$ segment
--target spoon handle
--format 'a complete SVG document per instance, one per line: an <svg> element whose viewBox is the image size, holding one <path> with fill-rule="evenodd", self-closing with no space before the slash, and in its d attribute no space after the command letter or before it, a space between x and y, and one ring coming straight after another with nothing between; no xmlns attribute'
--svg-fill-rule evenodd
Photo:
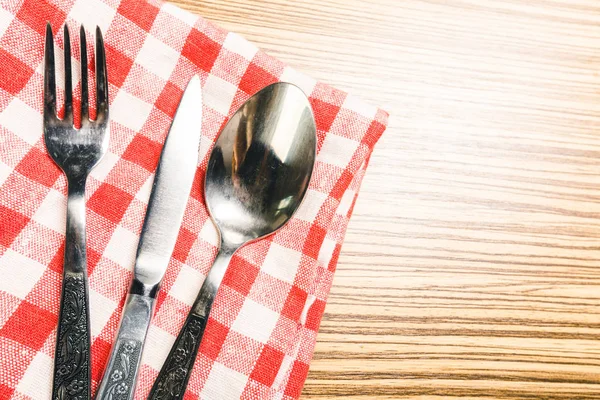
<svg viewBox="0 0 600 400"><path fill-rule="evenodd" d="M148 400L179 400L183 399L185 392L197 355L207 323L214 299L234 250L223 249L223 245L209 273L206 278L179 334L175 341L149 394Z"/></svg>
<svg viewBox="0 0 600 400"><path fill-rule="evenodd" d="M190 312L152 388L148 398L150 400L168 400L183 399L186 387L191 374L208 318Z"/></svg>

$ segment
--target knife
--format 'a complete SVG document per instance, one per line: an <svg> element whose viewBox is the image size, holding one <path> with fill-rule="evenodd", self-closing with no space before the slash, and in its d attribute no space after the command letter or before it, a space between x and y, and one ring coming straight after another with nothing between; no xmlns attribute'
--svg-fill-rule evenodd
<svg viewBox="0 0 600 400"><path fill-rule="evenodd" d="M108 363L96 395L96 400L129 400L133 398L142 352L161 282L173 252L197 167L202 115L202 100L200 79L195 75L187 85L166 139L157 168L142 230L140 237L134 269L134 278L127 297L117 336L112 348Z"/></svg>

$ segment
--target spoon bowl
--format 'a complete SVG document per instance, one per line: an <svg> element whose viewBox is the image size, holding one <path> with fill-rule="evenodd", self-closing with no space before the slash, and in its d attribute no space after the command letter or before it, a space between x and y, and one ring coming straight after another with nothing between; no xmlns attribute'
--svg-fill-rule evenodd
<svg viewBox="0 0 600 400"><path fill-rule="evenodd" d="M237 245L263 237L274 232L287 222L298 207L307 189L314 163L316 148L316 129L310 104L302 91L296 86L286 83L276 83L260 91L244 104L233 116L219 135L209 160L205 183L206 202L210 214L221 233L222 241L229 245Z"/></svg>
<svg viewBox="0 0 600 400"><path fill-rule="evenodd" d="M298 208L306 192L315 162L316 146L316 127L310 103L302 91L296 86L286 83L278 83L268 86L253 96L236 112L223 129L217 140L210 156L205 180L205 195L207 207L220 235L220 246L219 251L187 318L153 386L148 399L153 400L179 400L183 398L214 299L233 254L246 243L273 233L287 222Z"/></svg>

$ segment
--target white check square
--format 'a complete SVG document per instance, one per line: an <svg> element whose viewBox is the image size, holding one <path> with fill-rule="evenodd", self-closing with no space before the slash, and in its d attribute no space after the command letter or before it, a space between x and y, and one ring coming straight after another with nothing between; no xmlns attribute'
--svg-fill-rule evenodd
<svg viewBox="0 0 600 400"><path fill-rule="evenodd" d="M337 243L333 240L326 237L322 244L317 258L318 262L326 268L330 261L334 251Z"/></svg>
<svg viewBox="0 0 600 400"><path fill-rule="evenodd" d="M0 280L0 289L10 294L19 298L24 299L44 273L46 267L40 263L18 253L9 248L0 259L0 276L6 278Z"/></svg>
<svg viewBox="0 0 600 400"><path fill-rule="evenodd" d="M295 250L284 247L276 243L272 243L269 248L261 269L264 272L276 278L288 283L293 283L300 263L302 254Z"/></svg>
<svg viewBox="0 0 600 400"><path fill-rule="evenodd" d="M280 79L283 82L288 82L293 84L299 87L304 92L306 96L310 96L312 93L316 84L316 80L286 65Z"/></svg>
<svg viewBox="0 0 600 400"><path fill-rule="evenodd" d="M13 15L9 12L4 9L0 6L0 38L3 35L13 19Z"/></svg>
<svg viewBox="0 0 600 400"><path fill-rule="evenodd" d="M53 371L53 362L51 358L43 352L38 352L28 366L24 375L19 382L16 388L17 392L27 396L32 399L37 399L48 398L51 391Z"/></svg>
<svg viewBox="0 0 600 400"><path fill-rule="evenodd" d="M66 199L63 194L53 189L51 189L46 196L34 215L33 220L59 233L64 234L66 225Z"/></svg>
<svg viewBox="0 0 600 400"><path fill-rule="evenodd" d="M149 329L144 351L142 355L142 363L149 365L153 370L160 371L165 360L175 340L175 337L164 330L152 324Z"/></svg>
<svg viewBox="0 0 600 400"><path fill-rule="evenodd" d="M111 119L116 122L138 133L147 120L152 109L152 105L122 90L117 93L117 94L111 106Z"/></svg>
<svg viewBox="0 0 600 400"><path fill-rule="evenodd" d="M90 175L94 178L102 182L104 181L110 172L119 160L119 157L114 154L110 152L106 152L98 164L91 170ZM109 135L109 132L105 133Z"/></svg>
<svg viewBox="0 0 600 400"><path fill-rule="evenodd" d="M126 229L120 226L117 226L108 244L104 253L105 257L113 261L129 271L133 271L133 267L137 249L137 245L139 240L138 236Z"/></svg>
<svg viewBox="0 0 600 400"><path fill-rule="evenodd" d="M234 85L214 75L209 75L203 89L204 99L205 105L216 111L222 115L227 116L238 88Z"/></svg>
<svg viewBox="0 0 600 400"><path fill-rule="evenodd" d="M317 160L325 163L344 168L347 166L351 159L359 144L358 142L347 138L330 133L330 134L326 136L321 149L317 157Z"/></svg>
<svg viewBox="0 0 600 400"><path fill-rule="evenodd" d="M118 305L118 304L109 299L92 289L89 290L90 304L90 328L92 337L97 337L101 333Z"/></svg>
<svg viewBox="0 0 600 400"><path fill-rule="evenodd" d="M366 103L356 96L349 94L346 98L342 106L342 107L355 112L360 115L365 117L369 119L374 119L377 112L377 107L373 106Z"/></svg>
<svg viewBox="0 0 600 400"><path fill-rule="evenodd" d="M300 206L296 212L295 217L301 220L309 222L313 222L317 216L323 204L327 198L326 194L310 189L308 189L304 198Z"/></svg>
<svg viewBox="0 0 600 400"><path fill-rule="evenodd" d="M199 288L204 278L202 274L187 265L183 265L169 293L169 295L188 305L192 305L196 297Z"/></svg>
<svg viewBox="0 0 600 400"><path fill-rule="evenodd" d="M84 27L91 31L97 26L105 33L107 32L116 13L116 10L100 0L78 0L73 6L69 15L76 21L84 25Z"/></svg>
<svg viewBox="0 0 600 400"><path fill-rule="evenodd" d="M252 300L247 298L244 303L240 312L232 325L232 330L258 341L262 343L267 343L273 330L275 327L279 318L279 314L272 310Z"/></svg>
<svg viewBox="0 0 600 400"><path fill-rule="evenodd" d="M230 51L240 55L248 60L252 60L254 56L258 51L258 48L253 44L241 36L235 33L229 32L224 42L223 47Z"/></svg>
<svg viewBox="0 0 600 400"><path fill-rule="evenodd" d="M219 246L219 235L217 230L212 220L208 219L203 226L200 232L200 238L210 244L214 246Z"/></svg>
<svg viewBox="0 0 600 400"><path fill-rule="evenodd" d="M10 131L12 132L31 145L33 145L41 138L43 131L43 124L42 115L21 100L15 97L0 114L0 124Z"/></svg>
<svg viewBox="0 0 600 400"><path fill-rule="evenodd" d="M168 80L179 59L179 53L169 46L157 39L152 35L148 35L139 53L136 58L136 63L137 63L149 71L166 81Z"/></svg>
<svg viewBox="0 0 600 400"><path fill-rule="evenodd" d="M0 162L0 186L3 184L8 177L12 171L12 168L7 165L1 161Z"/></svg>
<svg viewBox="0 0 600 400"><path fill-rule="evenodd" d="M239 400L243 392L248 380L248 376L227 367L220 363L215 362L211 369L210 373L200 395L200 398L205 399L234 400Z"/></svg>
<svg viewBox="0 0 600 400"><path fill-rule="evenodd" d="M161 8L161 11L165 12L173 16L182 21L191 27L194 26L198 18L193 14L169 3L165 3Z"/></svg>
<svg viewBox="0 0 600 400"><path fill-rule="evenodd" d="M336 210L336 214L346 216L351 206L353 201L356 194L357 193L352 190L346 190L343 195L337 208Z"/></svg>

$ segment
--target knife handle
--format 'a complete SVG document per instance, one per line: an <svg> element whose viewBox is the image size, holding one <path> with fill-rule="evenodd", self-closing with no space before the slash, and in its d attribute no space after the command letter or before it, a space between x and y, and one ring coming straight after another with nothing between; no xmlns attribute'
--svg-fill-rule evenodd
<svg viewBox="0 0 600 400"><path fill-rule="evenodd" d="M147 296L129 293L127 298L117 336L113 345L107 366L96 395L96 400L133 400L138 373L141 362L141 356L154 308L155 299Z"/></svg>

